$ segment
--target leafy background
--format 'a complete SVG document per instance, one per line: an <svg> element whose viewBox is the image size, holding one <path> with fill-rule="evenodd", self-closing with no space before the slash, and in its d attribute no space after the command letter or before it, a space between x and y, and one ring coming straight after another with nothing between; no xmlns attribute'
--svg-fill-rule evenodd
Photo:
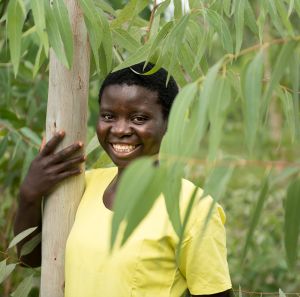
<svg viewBox="0 0 300 297"><path fill-rule="evenodd" d="M172 111L169 131L164 140L161 153L162 161L161 171L150 176L143 191L150 187L155 175L163 173L171 181L187 176L222 204L227 214L228 259L234 288L241 289L240 295L257 295L246 292L277 292L281 288L283 292L300 293L300 265L298 257L300 221L299 141L300 131L299 95L300 73L299 33L300 2L289 0L223 0L190 0L184 5L179 1L128 1L80 0L90 38L92 53L89 104L87 168L112 165L110 161L95 141L94 130L98 112L97 93L102 80L109 71L128 66L146 59L166 68L177 80L182 90ZM48 54L51 47L67 68L72 66L72 37L63 1L15 0L0 0L0 9L0 200L0 292L1 296L38 296L39 269L25 269L19 266L14 249L8 247L13 238L12 229L18 194L18 187L38 149L44 132L48 85ZM125 217L121 201L115 215L114 231ZM169 197L179 197L164 180L158 187ZM171 221L178 232L182 231L175 212L169 209ZM137 171L149 169L149 160L142 160L136 166ZM126 176L132 180L130 171ZM139 209L146 214L147 209Z"/></svg>

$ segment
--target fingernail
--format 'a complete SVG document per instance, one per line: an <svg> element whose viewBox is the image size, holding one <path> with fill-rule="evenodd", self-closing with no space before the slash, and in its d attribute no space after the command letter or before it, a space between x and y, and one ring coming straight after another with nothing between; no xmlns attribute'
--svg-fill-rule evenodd
<svg viewBox="0 0 300 297"><path fill-rule="evenodd" d="M65 132L62 130L58 132L60 133L59 134L60 136L64 136Z"/></svg>
<svg viewBox="0 0 300 297"><path fill-rule="evenodd" d="M86 154L83 158L85 162L87 158L87 157Z"/></svg>
<svg viewBox="0 0 300 297"><path fill-rule="evenodd" d="M83 146L83 142L79 141L78 143L79 147L82 147Z"/></svg>

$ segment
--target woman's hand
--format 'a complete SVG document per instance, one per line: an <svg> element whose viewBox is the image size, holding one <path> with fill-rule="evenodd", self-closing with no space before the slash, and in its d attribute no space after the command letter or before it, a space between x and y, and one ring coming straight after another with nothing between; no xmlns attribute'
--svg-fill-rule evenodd
<svg viewBox="0 0 300 297"><path fill-rule="evenodd" d="M64 137L65 133L62 131L55 134L45 145L37 156L32 162L27 174L21 186L20 193L21 199L25 199L27 203L41 202L39 200L45 195L49 194L58 183L68 177L76 175L81 173L80 163L85 162L85 157L82 153L78 154L83 146L82 142L77 142L58 152L54 153L55 150Z"/></svg>

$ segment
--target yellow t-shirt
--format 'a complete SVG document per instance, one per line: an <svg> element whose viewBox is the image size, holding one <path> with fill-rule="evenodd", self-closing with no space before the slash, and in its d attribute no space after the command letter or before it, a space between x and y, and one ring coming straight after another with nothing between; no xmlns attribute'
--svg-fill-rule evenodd
<svg viewBox="0 0 300 297"><path fill-rule="evenodd" d="M116 168L92 170L86 173L86 189L76 215L76 219L68 239L66 249L65 274L65 297L180 297L188 287L193 295L210 294L224 291L231 288L231 284L226 257L226 238L224 226L225 216L222 209L218 204L214 208L213 213L204 234L202 228L213 199L209 197L201 199L194 207L185 234L178 261L177 263L175 255L178 238L169 221L163 197L159 197L150 211L123 247L115 249L113 253L109 253L110 226L113 213L104 206L102 198L104 191L117 172ZM190 182L184 179L182 183L181 204L186 206L189 198L196 186Z"/></svg>

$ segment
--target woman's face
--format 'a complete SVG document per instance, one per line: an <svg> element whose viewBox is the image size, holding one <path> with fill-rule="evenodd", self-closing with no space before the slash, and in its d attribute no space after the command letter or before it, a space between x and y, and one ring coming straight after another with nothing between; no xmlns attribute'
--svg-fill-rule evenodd
<svg viewBox="0 0 300 297"><path fill-rule="evenodd" d="M162 139L167 127L167 119L163 118L162 107L159 101L157 93L149 90L141 86L133 85L129 86L125 85L111 85L105 88L100 101L100 111L97 126L97 134L100 144L110 157L115 164L120 168L124 168L133 160L138 157L145 156L154 155L158 153Z"/></svg>

